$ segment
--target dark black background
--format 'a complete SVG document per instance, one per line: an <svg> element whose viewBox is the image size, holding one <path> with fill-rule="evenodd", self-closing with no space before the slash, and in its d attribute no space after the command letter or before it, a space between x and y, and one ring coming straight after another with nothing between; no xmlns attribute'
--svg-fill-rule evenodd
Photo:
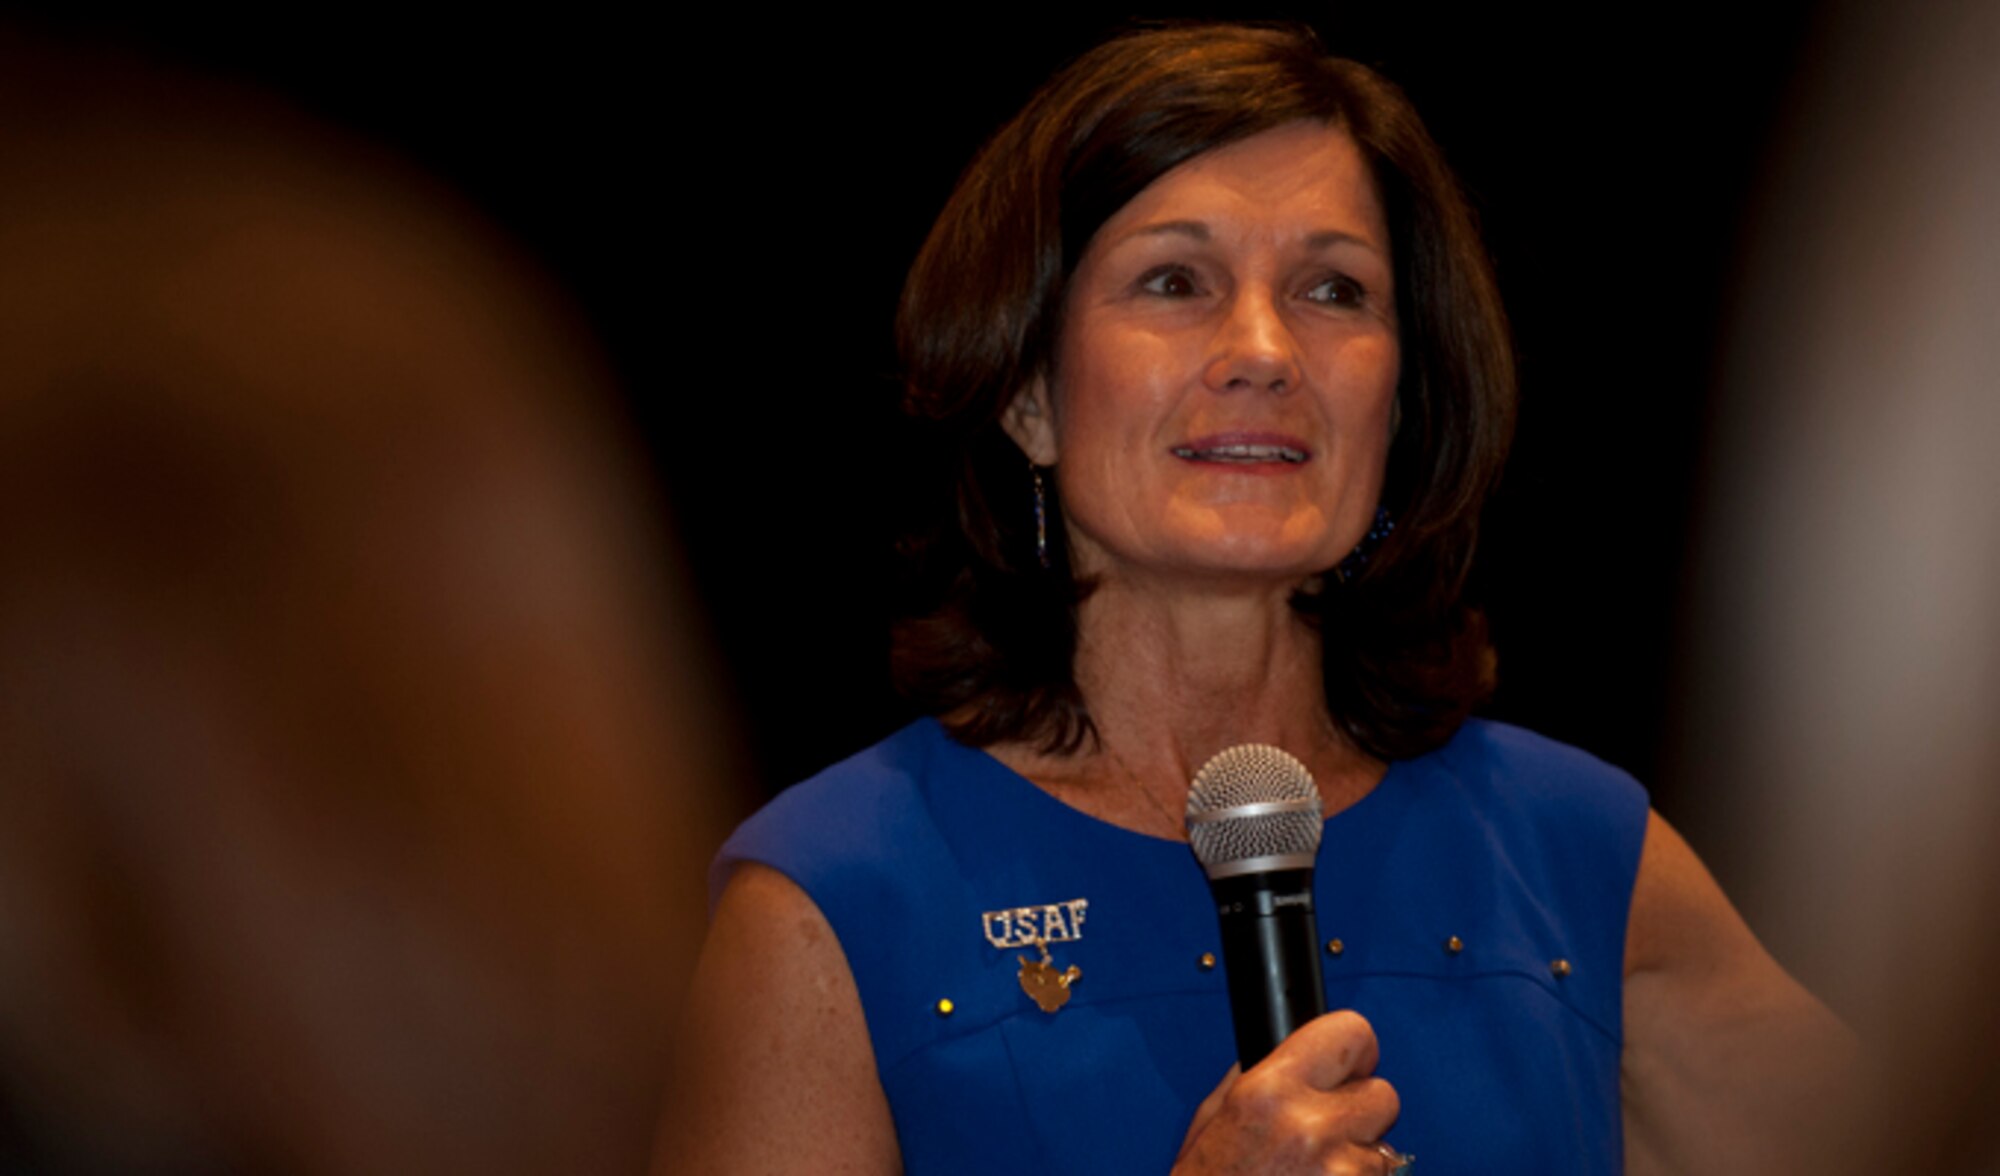
<svg viewBox="0 0 2000 1176"><path fill-rule="evenodd" d="M261 15L70 5L60 15L16 7L6 15L37 36L123 48L256 86L402 153L451 185L519 240L583 309L627 388L629 420L657 467L685 555L707 606L759 786L771 791L872 741L908 717L885 683L893 525L913 455L896 413L889 322L902 274L961 166L1042 77L1122 19L1126 10L967 11L916 19L783 17L757 6L675 20L567 7L531 17L453 16L389 7L290 8ZM1489 527L1477 582L1499 641L1503 687L1490 712L1583 746L1640 774L1671 814L1673 782L1659 779L1672 728L1691 500L1698 489L1713 362L1763 156L1812 28L1808 4L1767 4L1754 22L1714 5L1520 9L1495 5L1299 5L1145 12L1312 20L1335 51L1376 65L1408 90L1480 206L1518 335L1524 395L1519 445Z"/></svg>

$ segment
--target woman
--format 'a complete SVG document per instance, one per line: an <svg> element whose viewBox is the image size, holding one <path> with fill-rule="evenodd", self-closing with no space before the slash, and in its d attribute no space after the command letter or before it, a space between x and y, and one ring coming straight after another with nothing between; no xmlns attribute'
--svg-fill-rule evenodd
<svg viewBox="0 0 2000 1176"><path fill-rule="evenodd" d="M1773 1170L1813 1101L1798 1075L1838 1073L1842 1032L1763 952L1684 844L1648 808L1636 784L1580 753L1465 716L1490 688L1491 659L1478 616L1459 600L1478 518L1509 438L1514 390L1503 317L1465 205L1414 113L1391 85L1290 31L1203 26L1141 33L1103 45L1061 73L987 146L958 187L910 275L898 328L912 407L964 447L944 605L897 634L902 685L937 715L783 796L727 845L716 867L722 893L696 985L709 1048L691 1144L705 1171L1390 1171L1415 1152L1431 1171ZM1246 741L1280 745L1310 766L1329 817L1316 882L1331 1008L1250 1071L1236 1074L1211 904L1179 817L1191 773L1217 750Z"/></svg>

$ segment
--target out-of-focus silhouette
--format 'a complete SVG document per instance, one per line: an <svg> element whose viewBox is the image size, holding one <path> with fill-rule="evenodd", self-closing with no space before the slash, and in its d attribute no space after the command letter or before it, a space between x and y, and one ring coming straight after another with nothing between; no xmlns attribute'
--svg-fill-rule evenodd
<svg viewBox="0 0 2000 1176"><path fill-rule="evenodd" d="M527 1172L640 1170L656 1123L672 1008L703 920L699 875L730 802L700 664L639 468L613 424L608 380L578 322L474 211L389 159L259 98L133 61L113 61L0 34L0 944L0 1167L38 1171Z"/></svg>
<svg viewBox="0 0 2000 1176"><path fill-rule="evenodd" d="M2000 441L2000 155L1992 148L2000 117L2000 6L1984 0L1905 7L1831 5L1780 139L1762 213L1754 220L1745 286L1722 393L1680 766L1689 794L1709 798L1690 822L1773 949L1857 1028L1872 1056L1868 1104L1845 1122L1858 1130L1827 1170L2000 1171L1993 1121L2000 1104L2000 1017L1991 984L2000 962L2000 786L2000 477L1993 450Z"/></svg>

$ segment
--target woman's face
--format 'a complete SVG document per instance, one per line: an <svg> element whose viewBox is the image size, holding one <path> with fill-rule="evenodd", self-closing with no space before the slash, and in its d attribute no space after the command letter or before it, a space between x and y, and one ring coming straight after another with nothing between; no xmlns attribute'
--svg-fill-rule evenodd
<svg viewBox="0 0 2000 1176"><path fill-rule="evenodd" d="M1375 186L1359 150L1344 130L1298 122L1200 155L1165 173L1107 221L1090 241L1068 287L1053 378L1027 388L1008 410L1006 428L1034 461L1055 465L1077 573L1103 578L1164 577L1293 582L1332 567L1361 539L1372 519L1382 483L1400 363L1390 242Z"/></svg>

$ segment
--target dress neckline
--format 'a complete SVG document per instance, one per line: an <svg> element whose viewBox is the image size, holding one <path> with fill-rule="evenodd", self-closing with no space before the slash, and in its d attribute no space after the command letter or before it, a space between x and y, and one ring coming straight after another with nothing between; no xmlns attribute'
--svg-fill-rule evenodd
<svg viewBox="0 0 2000 1176"><path fill-rule="evenodd" d="M1062 818L1104 836L1133 839L1152 846L1169 847L1179 853L1190 853L1187 840L1162 837L1127 828L1078 808L1047 791L985 750L959 743L934 716L920 720L929 726L935 739L941 744L979 766L978 771L991 778L1000 786L1027 793L1027 803L1046 807ZM1384 797L1403 774L1402 760L1387 761L1383 776L1365 793L1351 804L1325 818L1323 833L1331 834L1337 821L1344 826L1357 825L1369 819L1367 814L1387 803L1377 798Z"/></svg>

